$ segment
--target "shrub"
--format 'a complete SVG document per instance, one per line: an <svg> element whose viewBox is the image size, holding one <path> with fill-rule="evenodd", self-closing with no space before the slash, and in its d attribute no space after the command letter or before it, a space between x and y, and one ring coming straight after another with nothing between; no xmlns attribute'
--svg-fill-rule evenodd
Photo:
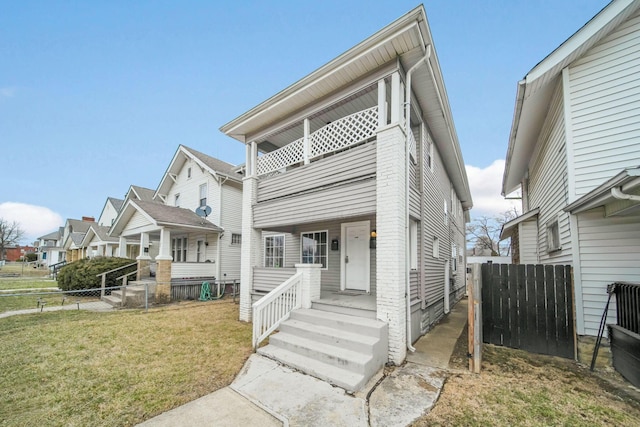
<svg viewBox="0 0 640 427"><path fill-rule="evenodd" d="M97 288L101 287L101 279L98 275L105 272L122 267L135 262L136 261L127 258L105 257L99 257L91 259L83 259L69 264L65 266L58 272L57 279L59 288L65 291ZM112 273L107 274L106 281L106 287L111 287L121 285L120 280L116 285L116 278L136 270L137 266L133 265L125 269Z"/></svg>
<svg viewBox="0 0 640 427"><path fill-rule="evenodd" d="M39 256L35 253L27 253L25 256L28 262L32 262L37 261L38 257Z"/></svg>

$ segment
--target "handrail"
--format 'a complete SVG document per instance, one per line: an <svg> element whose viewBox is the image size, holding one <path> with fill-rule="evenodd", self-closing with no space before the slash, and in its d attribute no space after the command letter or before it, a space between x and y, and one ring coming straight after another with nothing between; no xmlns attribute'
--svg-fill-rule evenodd
<svg viewBox="0 0 640 427"><path fill-rule="evenodd" d="M132 266L137 264L137 262L135 262L130 264L114 269L96 275L96 277L98 277L102 276L101 283L101 297L102 299L105 295L106 283L106 275ZM116 281L119 279L117 277Z"/></svg>
<svg viewBox="0 0 640 427"><path fill-rule="evenodd" d="M279 327L280 323L289 318L291 311L302 306L302 273L298 272L253 304L253 346L254 352L263 340Z"/></svg>

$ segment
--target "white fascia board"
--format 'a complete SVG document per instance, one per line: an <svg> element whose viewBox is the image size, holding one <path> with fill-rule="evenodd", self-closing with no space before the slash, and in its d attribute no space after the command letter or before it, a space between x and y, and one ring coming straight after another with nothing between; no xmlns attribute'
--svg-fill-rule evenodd
<svg viewBox="0 0 640 427"><path fill-rule="evenodd" d="M315 71L291 85L287 88L233 120L222 126L220 130L227 135L239 140L248 132L238 130L252 119L267 112L270 108L283 103L321 81L331 76L342 68L366 55L373 50L401 34L418 26L420 21L424 21L426 17L424 6L420 5L405 15L384 28Z"/></svg>

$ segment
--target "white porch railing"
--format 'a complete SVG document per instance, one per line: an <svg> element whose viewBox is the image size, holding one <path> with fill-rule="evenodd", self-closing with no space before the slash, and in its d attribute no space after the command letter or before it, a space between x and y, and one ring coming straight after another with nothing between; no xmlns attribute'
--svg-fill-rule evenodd
<svg viewBox="0 0 640 427"><path fill-rule="evenodd" d="M302 282L303 272L298 272L259 300L253 304L253 348L256 349L261 342L279 327L280 323L289 318L290 312L302 306Z"/></svg>
<svg viewBox="0 0 640 427"><path fill-rule="evenodd" d="M378 125L378 106L357 112L328 124L309 135L310 147L309 160L325 154L340 150L361 142L375 136ZM276 173L289 166L303 162L305 157L304 148L304 137L286 145L279 149L261 156L257 159L256 172L258 176Z"/></svg>

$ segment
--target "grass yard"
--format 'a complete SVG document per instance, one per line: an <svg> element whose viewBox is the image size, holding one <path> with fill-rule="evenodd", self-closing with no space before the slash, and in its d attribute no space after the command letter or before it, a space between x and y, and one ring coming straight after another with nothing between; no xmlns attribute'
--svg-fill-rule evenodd
<svg viewBox="0 0 640 427"><path fill-rule="evenodd" d="M29 289L37 289L47 293L46 288L57 288L57 282L54 280L39 278L0 278L0 313L8 311L18 310L32 308L36 308L38 297L44 298L50 306L54 304L60 304L62 297L58 295L47 297L41 295L25 296L27 295L15 296L8 296L14 294L38 292Z"/></svg>
<svg viewBox="0 0 640 427"><path fill-rule="evenodd" d="M465 373L452 375L446 382L442 393L434 409L413 426L580 426L640 426L640 403L636 393L620 381L613 383L591 373L588 369L570 360L528 353L523 351L489 345L484 345L482 372L478 375ZM467 365L465 354L453 355L452 364L459 369L466 369ZM464 343L462 347L466 353L466 336L463 332Z"/></svg>
<svg viewBox="0 0 640 427"><path fill-rule="evenodd" d="M86 426L122 426L135 424L228 385L251 353L251 325L238 321L238 306L230 301L182 303L148 311L122 311L103 313L80 311L55 312L16 316L0 319L0 426L43 425Z"/></svg>
<svg viewBox="0 0 640 427"><path fill-rule="evenodd" d="M30 277L28 278L0 278L0 291L5 290L10 290L17 289L15 290L29 289L58 288L57 281L52 279L40 278L36 278Z"/></svg>
<svg viewBox="0 0 640 427"><path fill-rule="evenodd" d="M46 267L41 267L35 268L27 263L15 262L6 262L5 265L0 267L0 277L3 275L17 275L23 277L46 277L49 273L49 269Z"/></svg>

